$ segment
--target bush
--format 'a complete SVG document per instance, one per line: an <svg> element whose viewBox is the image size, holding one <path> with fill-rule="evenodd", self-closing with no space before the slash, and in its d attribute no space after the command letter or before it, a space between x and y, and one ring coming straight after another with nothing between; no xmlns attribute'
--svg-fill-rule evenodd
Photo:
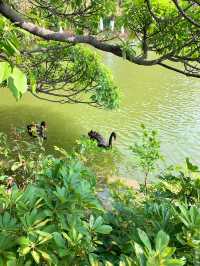
<svg viewBox="0 0 200 266"><path fill-rule="evenodd" d="M99 184L94 173L87 166L87 160L83 160L83 153L68 154L62 149L56 148L63 156L57 157L50 155L46 155L43 146L36 141L26 142L22 139L23 131L10 140L3 134L0 135L1 176L0 177L0 265L85 265L99 266L122 265L145 266L196 265L200 257L200 217L199 198L200 184L198 176L198 168L187 159L185 169L168 168L161 174L159 182L148 186L148 194L133 190L118 182L106 185L112 200L111 208L107 209L101 205L97 193ZM95 149L94 143L84 141L85 149ZM31 151L31 155L27 156L27 151ZM20 165L20 158L25 161Z"/></svg>

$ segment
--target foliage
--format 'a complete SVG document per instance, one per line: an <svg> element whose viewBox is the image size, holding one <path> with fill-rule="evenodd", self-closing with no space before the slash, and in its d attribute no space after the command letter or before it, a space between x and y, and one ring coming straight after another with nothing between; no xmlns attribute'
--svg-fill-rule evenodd
<svg viewBox="0 0 200 266"><path fill-rule="evenodd" d="M155 171L157 161L161 159L162 157L160 153L160 143L158 139L157 138L157 134L155 130L150 131L149 132L143 124L141 125L142 131L142 136L139 144L136 142L133 147L132 145L130 148L136 158L138 167L141 168L144 173L145 177L145 181L144 183L146 189L147 185L147 180L149 173L151 173L154 169Z"/></svg>
<svg viewBox="0 0 200 266"><path fill-rule="evenodd" d="M99 181L105 180L111 176L119 174L118 173L117 165L120 160L120 155L118 150L114 148L110 149L103 149L97 146L97 142L89 139L84 136L82 136L78 141L77 139L77 144L75 147L74 151L75 155L79 160L83 161L86 166L93 170L97 177L99 177Z"/></svg>
<svg viewBox="0 0 200 266"><path fill-rule="evenodd" d="M144 194L117 182L109 184L104 183L109 191L111 200L111 209L102 206L98 196L99 183L94 174L88 167L85 151L90 151L91 161L93 155L101 152L94 142L83 139L79 142L79 148L70 155L62 148L56 148L61 156L46 155L42 144L35 140L28 145L24 138L23 130L15 130L11 139L2 133L0 139L0 236L0 265L97 265L102 266L111 265L156 266L183 265L193 266L199 261L200 225L199 192L200 187L198 167L194 165L187 158L185 169L171 167L163 171L157 183L149 185L148 194ZM20 156L24 158L23 167L19 161ZM174 183L178 184L179 190L174 189ZM30 158L25 156L29 150ZM14 182L9 182L11 177ZM107 156L105 151L102 155Z"/></svg>
<svg viewBox="0 0 200 266"><path fill-rule="evenodd" d="M34 181L36 173L40 172L42 165L42 161L45 157L45 150L41 143L39 139L32 141L25 137L25 133L24 129L11 128L11 135L9 139L4 133L0 133L0 167L1 181L7 182L10 177L18 187L23 187L29 183Z"/></svg>
<svg viewBox="0 0 200 266"><path fill-rule="evenodd" d="M10 192L6 192L7 186L6 182L2 182L0 193L0 208L1 212L0 219L0 239L1 243L0 250L1 263L11 263L19 265L32 265L32 263L41 264L45 262L48 264L59 265L62 263L69 266L70 262L80 265L88 263L89 257L95 251L98 244L98 235L111 233L112 228L105 224L101 216L102 212L102 208L94 193L95 179L93 175L78 161L74 159L64 160L56 159L52 156L48 156L42 160L42 168L37 172L37 176L33 179L34 183L30 182L21 191L17 186L12 188ZM21 172L22 176L25 173Z"/></svg>
<svg viewBox="0 0 200 266"><path fill-rule="evenodd" d="M0 67L1 71L0 78L0 84L5 85L10 89L14 97L19 100L25 92L29 91L38 98L60 103L85 103L97 107L104 107L108 109L113 109L118 107L119 103L119 93L118 89L114 84L112 77L107 68L101 62L100 57L86 47L81 46L61 45L58 46L52 42L48 45L44 42L37 42L37 48L30 50L25 50L24 46L28 45L30 41L30 37L22 31L18 30L7 22L3 17L0 17L0 35L2 40L0 46Z"/></svg>
<svg viewBox="0 0 200 266"><path fill-rule="evenodd" d="M154 265L158 266L163 265L170 266L168 265L180 266L185 264L184 260L179 260L171 258L175 251L175 248L172 248L168 247L169 241L169 237L165 232L161 231L158 232L155 239L155 250L153 250L149 239L145 232L139 229L138 232L140 239L144 246L145 247L142 247L136 243L135 244L135 250L137 257L139 263L138 264L142 266L143 265Z"/></svg>
<svg viewBox="0 0 200 266"><path fill-rule="evenodd" d="M0 17L0 34L1 38L0 47L0 52L1 54L0 59L4 61L0 61L0 67L1 71L0 76L0 85L2 82L6 82L8 87L12 93L14 97L18 100L23 96L21 95L27 91L27 80L25 74L17 67L12 64L12 61L15 56L17 61L20 55L20 41L18 37L18 33L16 28L12 25L8 24L6 20L2 17Z"/></svg>
<svg viewBox="0 0 200 266"><path fill-rule="evenodd" d="M111 0L99 1L101 0L58 1L28 0L2 1L0 8L1 15L0 22L0 66L1 70L0 83L8 86L15 98L19 100L26 91L31 92L35 97L53 102L66 103L85 103L97 107L103 107L111 109L118 107L119 101L119 93L108 70L101 64L94 51L84 45L80 47L80 43L89 44L98 49L124 58L134 63L147 66L158 65L185 75L200 78L199 57L199 37L200 19L199 4L194 0L178 1L160 0L137 0L133 1L127 0L121 1ZM115 29L111 30L109 22L115 20ZM103 32L99 28L100 19L105 25ZM125 29L125 33L119 31L123 26ZM35 37L39 35L42 39Z"/></svg>
<svg viewBox="0 0 200 266"><path fill-rule="evenodd" d="M118 89L114 84L112 77L106 67L102 64L98 55L87 48L82 46L70 46L63 45L57 46L53 44L45 48L45 45L37 48L33 53L25 53L25 58L24 63L20 65L26 73L31 73L29 83L32 87L30 89L33 95L44 97L48 93L48 100L61 103L87 103L96 106L103 106L108 109L113 109L118 107L119 101L119 96ZM41 54L42 50L46 51ZM59 95L58 91L61 91Z"/></svg>
<svg viewBox="0 0 200 266"><path fill-rule="evenodd" d="M187 0L183 1L169 0L125 0L121 1L111 0L99 1L101 0L93 0L89 1L83 0L76 1L72 0L65 2L62 0L56 1L52 1L35 0L31 1L23 0L6 1L2 0L2 5L0 11L2 15L12 21L16 22L17 26L32 34L26 36L20 44L20 50L26 51L31 38L31 49L40 46L41 40L34 37L39 35L48 48L48 40L56 41L60 43L65 42L68 44L87 43L100 50L113 53L118 56L123 57L134 63L147 66L158 65L185 75L199 78L199 36L200 21L199 12L200 7L198 0ZM12 54L16 49L15 45L8 43L9 50ZM104 27L100 29L99 25L100 19L103 23ZM110 20L114 21L114 30L110 25ZM25 19L25 23L21 23L24 14ZM125 33L119 31L125 27ZM152 51L153 53L155 59L152 59ZM33 22L32 26L28 23ZM15 25L11 27L16 28Z"/></svg>

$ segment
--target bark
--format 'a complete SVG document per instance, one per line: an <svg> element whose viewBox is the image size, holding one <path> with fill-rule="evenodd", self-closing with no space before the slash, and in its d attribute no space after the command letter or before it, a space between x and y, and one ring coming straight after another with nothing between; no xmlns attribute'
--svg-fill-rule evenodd
<svg viewBox="0 0 200 266"><path fill-rule="evenodd" d="M143 35L142 46L143 54L143 58L146 59L148 55L148 51L147 36L147 27L145 26L143 30Z"/></svg>

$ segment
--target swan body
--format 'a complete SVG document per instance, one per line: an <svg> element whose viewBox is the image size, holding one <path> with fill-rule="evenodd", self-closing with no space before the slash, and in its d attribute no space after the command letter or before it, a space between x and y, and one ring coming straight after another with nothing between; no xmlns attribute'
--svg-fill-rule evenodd
<svg viewBox="0 0 200 266"><path fill-rule="evenodd" d="M112 148L112 143L113 139L116 140L116 133L114 132L111 133L109 138L108 142L106 141L102 135L95 131L90 130L92 131L88 132L88 137L89 135L90 139L96 140L98 144L98 147L107 148Z"/></svg>

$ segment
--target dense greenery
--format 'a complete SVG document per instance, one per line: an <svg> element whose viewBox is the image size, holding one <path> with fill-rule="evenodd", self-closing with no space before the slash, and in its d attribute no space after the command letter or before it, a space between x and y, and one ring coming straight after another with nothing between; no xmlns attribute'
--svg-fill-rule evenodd
<svg viewBox="0 0 200 266"><path fill-rule="evenodd" d="M148 184L148 192L145 196L142 192L128 187L119 182L112 183L100 180L98 176L98 169L89 170L86 166L87 160L85 150L90 150L90 155L101 152L100 148L96 147L94 143L86 139L79 140L77 148L70 156L65 150L55 147L59 155L47 155L41 142L31 141L24 136L23 130L13 130L13 135L8 139L2 132L0 136L0 157L1 161L0 190L0 265L108 265L158 266L187 265L197 265L200 258L200 217L199 200L200 192L199 169L187 159L185 169L171 167L163 171L159 178L159 182L155 184ZM107 199L111 205L106 204L99 195L105 192L105 188L108 192ZM104 157L111 152L104 150Z"/></svg>
<svg viewBox="0 0 200 266"><path fill-rule="evenodd" d="M159 150L160 144L154 131L148 131L143 127L142 139L130 147L137 160L137 165L143 170L145 178L145 190L142 184L140 190L134 190L119 182L109 183L109 177L116 171L115 166L119 157L117 151L101 150L91 141L84 138L79 140L73 152L69 154L63 149L54 147L58 155L47 155L41 140L30 141L22 130L13 129L12 137L0 133L0 266L26 265L76 265L165 266L198 265L200 258L200 210L199 206L200 190L199 168L191 163L187 157L185 168L172 166L162 171L156 184L147 183L148 176L157 168L156 164L161 157ZM119 93L108 70L103 66L95 52L81 43L88 44L100 50L112 53L137 64L149 66L158 65L189 76L199 77L199 51L200 5L198 0L179 1L173 0L131 0L117 1L113 0L97 1L74 0L70 1L57 0L9 1L0 0L0 74L0 86L7 86L18 101L27 90L38 98L61 103L85 103L112 109L117 107L119 102ZM110 161L110 169L104 169L104 162ZM112 30L109 25L110 20L115 20L115 26Z"/></svg>
<svg viewBox="0 0 200 266"><path fill-rule="evenodd" d="M28 91L38 98L47 100L52 102L65 103L85 103L97 107L104 107L110 109L118 108L119 100L119 93L118 89L114 84L112 76L107 68L102 64L99 56L93 51L86 47L76 45L76 46L63 44L57 45L53 42L47 45L44 41L33 44L33 40L27 33L16 28L9 24L4 18L0 17L0 33L1 37L0 50L0 67L1 71L0 76L0 82L7 86L11 91L16 100L20 99L24 93ZM31 50L24 50L27 44L34 48Z"/></svg>
<svg viewBox="0 0 200 266"><path fill-rule="evenodd" d="M85 46L79 46L80 43L88 44L102 51L109 52L128 60L136 64L148 66L158 65L185 75L199 78L199 50L200 6L199 1L193 0L136 0L132 1L128 0L119 1L115 0L96 1L90 0L76 0L68 1L58 0L8 1L0 0L0 38L0 66L1 70L0 81L9 87L16 99L20 98L24 92L28 91L38 98L61 103L86 103L95 106L102 106L108 108L117 108L119 101L119 94L110 74L101 64L94 52Z"/></svg>

